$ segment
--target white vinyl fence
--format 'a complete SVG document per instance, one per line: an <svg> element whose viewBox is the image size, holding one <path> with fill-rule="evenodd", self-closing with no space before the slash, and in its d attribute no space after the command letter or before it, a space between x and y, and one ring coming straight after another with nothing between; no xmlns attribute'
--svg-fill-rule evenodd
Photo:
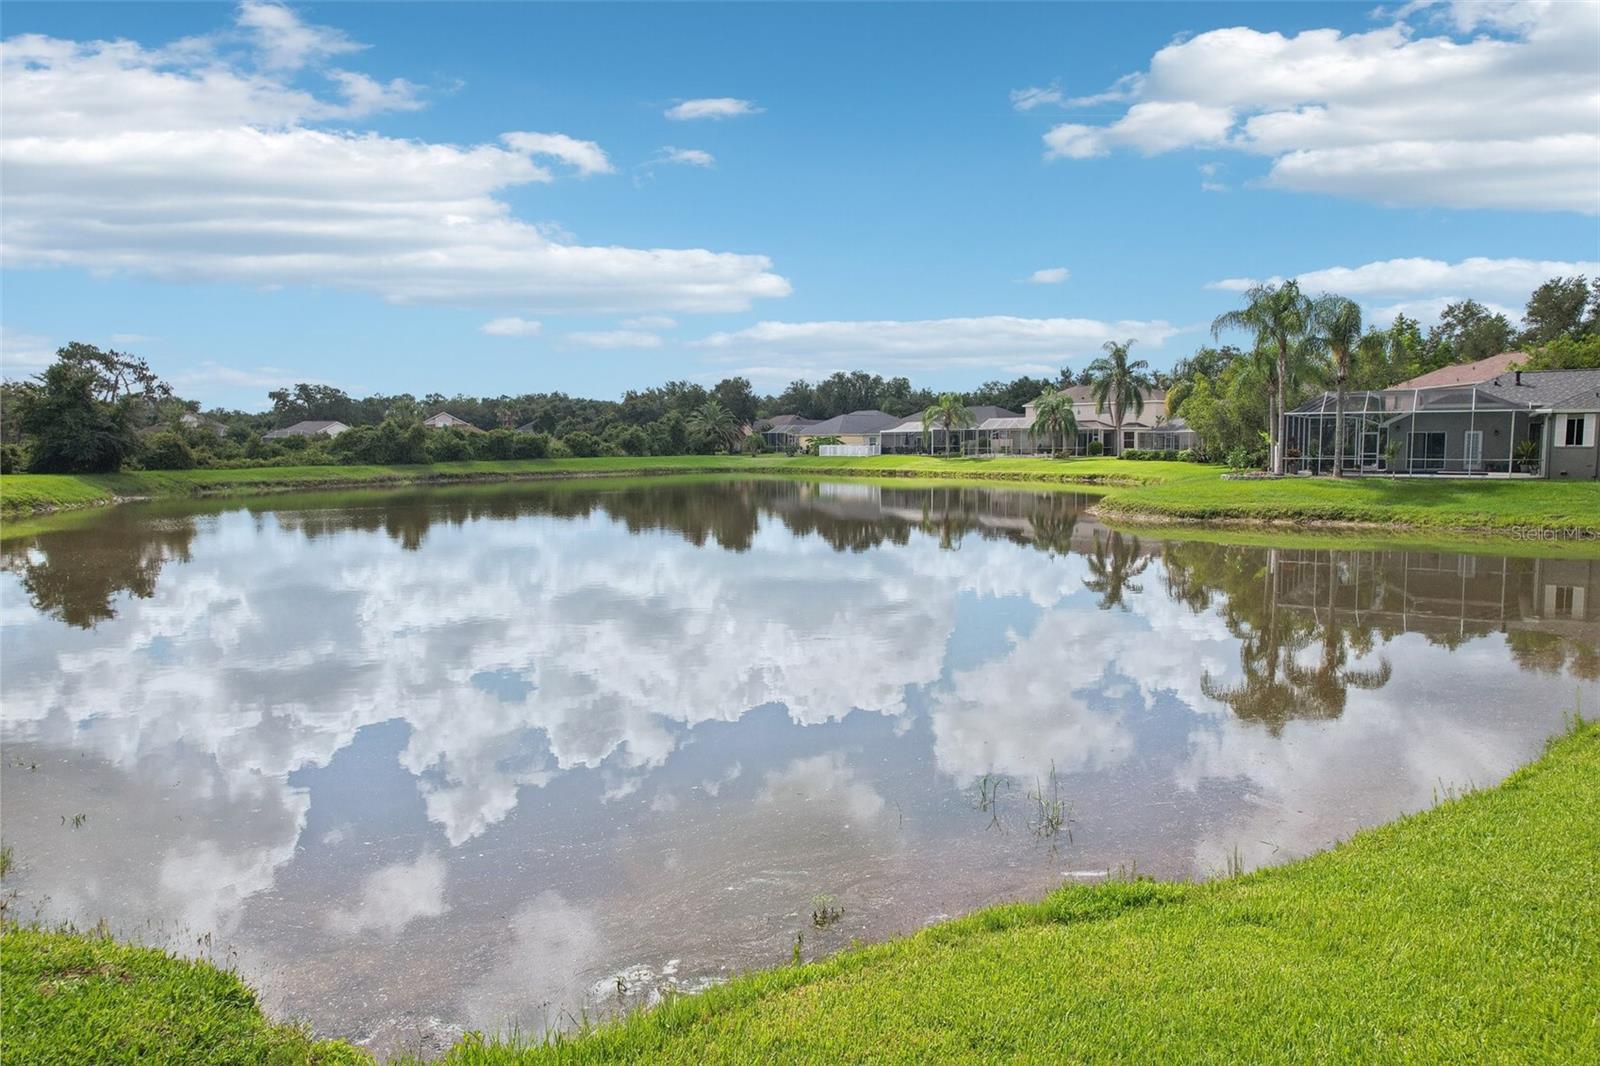
<svg viewBox="0 0 1600 1066"><path fill-rule="evenodd" d="M830 457L861 457L881 454L878 445L851 445L838 444L834 445L818 445L819 456Z"/></svg>

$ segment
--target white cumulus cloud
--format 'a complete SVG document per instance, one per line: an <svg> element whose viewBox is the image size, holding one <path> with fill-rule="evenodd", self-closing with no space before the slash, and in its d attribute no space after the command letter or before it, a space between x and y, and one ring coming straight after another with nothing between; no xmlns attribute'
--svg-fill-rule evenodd
<svg viewBox="0 0 1600 1066"><path fill-rule="evenodd" d="M729 97L685 99L664 111L666 118L679 121L703 119L723 119L760 113L764 110L748 100Z"/></svg>
<svg viewBox="0 0 1600 1066"><path fill-rule="evenodd" d="M1052 267L1037 270L1032 273L1027 280L1034 284L1061 284L1070 278L1070 269L1063 267Z"/></svg>
<svg viewBox="0 0 1600 1066"><path fill-rule="evenodd" d="M538 334L542 329L542 322L514 316L494 318L480 326L480 332L493 336L530 336Z"/></svg>
<svg viewBox="0 0 1600 1066"><path fill-rule="evenodd" d="M654 161L659 163L688 165L705 168L715 166L715 157L710 153L699 149L681 148L667 146L662 148Z"/></svg>
<svg viewBox="0 0 1600 1066"><path fill-rule="evenodd" d="M6 268L65 266L174 281L216 281L259 286L310 285L372 293L390 302L568 311L729 311L791 290L765 256L705 250L583 246L514 216L503 194L556 177L541 161L555 160L585 174L607 172L612 164L597 144L563 134L510 132L498 143L459 146L332 126L380 110L407 110L418 102L410 84L318 68L328 57L354 48L339 32L304 25L286 7L246 4L234 31L157 48L126 40L81 42L33 35L11 37L0 45L0 172L7 195L0 231ZM331 97L298 86L318 71L331 81Z"/></svg>
<svg viewBox="0 0 1600 1066"><path fill-rule="evenodd" d="M1389 24L1361 34L1317 28L1290 35L1238 26L1206 32L1171 43L1153 55L1147 71L1120 80L1103 98L1126 94L1133 103L1109 123L1060 123L1044 135L1047 158L1088 158L1127 148L1150 155L1185 148L1224 148L1269 158L1266 184L1403 205L1600 212L1596 164L1600 150L1600 22L1592 3L1525 3L1410 5ZM1049 91L1012 93L1017 107L1055 101Z"/></svg>
<svg viewBox="0 0 1600 1066"><path fill-rule="evenodd" d="M516 151L536 157L550 157L572 166L582 175L613 173L615 169L604 150L595 142L577 139L564 134L554 133L514 132L502 135L503 141Z"/></svg>

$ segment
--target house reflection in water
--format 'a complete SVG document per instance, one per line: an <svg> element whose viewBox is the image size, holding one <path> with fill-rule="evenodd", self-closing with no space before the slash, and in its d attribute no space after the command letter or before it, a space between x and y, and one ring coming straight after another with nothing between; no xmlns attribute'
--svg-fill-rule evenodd
<svg viewBox="0 0 1600 1066"><path fill-rule="evenodd" d="M1280 607L1311 612L1320 623L1345 622L1400 632L1417 632L1448 644L1492 632L1541 634L1585 644L1592 649L1600 644L1600 560L1520 558L1419 551L1343 551L1271 549L1267 552L1275 598Z"/></svg>
<svg viewBox="0 0 1600 1066"><path fill-rule="evenodd" d="M1215 608L1239 643L1241 680L1227 683L1207 673L1201 681L1204 695L1227 705L1241 719L1259 722L1276 735L1291 720L1329 720L1343 715L1350 689L1376 689L1388 684L1394 670L1381 648L1400 636L1413 633L1436 645L1454 648L1478 638L1503 633L1513 659L1525 669L1600 680L1600 560L1522 558L1401 550L1265 549L1173 541L1162 548L1167 592L1197 612Z"/></svg>

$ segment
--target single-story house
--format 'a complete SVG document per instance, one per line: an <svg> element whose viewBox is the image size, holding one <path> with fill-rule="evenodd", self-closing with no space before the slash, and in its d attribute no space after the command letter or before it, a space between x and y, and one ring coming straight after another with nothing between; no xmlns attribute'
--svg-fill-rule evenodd
<svg viewBox="0 0 1600 1066"><path fill-rule="evenodd" d="M471 432L483 432L478 427L447 412L441 411L424 420L422 424L426 427L432 429L440 429L451 428Z"/></svg>
<svg viewBox="0 0 1600 1066"><path fill-rule="evenodd" d="M283 428L272 430L263 434L263 440L275 440L293 437L334 437L351 428L342 422L329 420L306 420Z"/></svg>
<svg viewBox="0 0 1600 1066"><path fill-rule="evenodd" d="M903 420L879 410L868 409L846 413L808 426L797 435L796 443L802 447L814 439L824 437L838 437L840 444L849 447L870 449L874 455L880 447L880 437L883 431L899 424Z"/></svg>
<svg viewBox="0 0 1600 1066"><path fill-rule="evenodd" d="M988 450L983 446L989 438L986 428L994 420L1013 420L1021 417L1017 412L993 405L975 405L966 408L970 421L970 425L953 428L948 434L939 424L929 425L925 431L921 414L900 421L881 434L881 449L884 454L919 454L973 453Z"/></svg>
<svg viewBox="0 0 1600 1066"><path fill-rule="evenodd" d="M799 448L799 436L817 421L795 414L789 413L756 420L749 431L760 434L770 447L781 449L791 446Z"/></svg>
<svg viewBox="0 0 1600 1066"><path fill-rule="evenodd" d="M1509 371L1476 383L1366 391L1346 394L1344 470L1353 473L1528 476L1573 479L1600 479L1600 370ZM1288 470L1325 473L1333 468L1336 397L1330 391L1283 415L1282 431Z"/></svg>

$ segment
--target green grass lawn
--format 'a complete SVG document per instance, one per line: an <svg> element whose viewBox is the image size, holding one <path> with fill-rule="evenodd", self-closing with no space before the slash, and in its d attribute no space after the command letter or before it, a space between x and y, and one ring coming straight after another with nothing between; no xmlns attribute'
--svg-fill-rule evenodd
<svg viewBox="0 0 1600 1066"><path fill-rule="evenodd" d="M274 1024L262 1015L254 993L235 976L204 963L179 960L159 950L122 944L97 934L80 935L12 927L0 939L0 975L4 982L0 1003L0 1059L10 1064L166 1063L342 1066L371 1063L367 1055L344 1042L316 1040L300 1027Z"/></svg>
<svg viewBox="0 0 1600 1066"><path fill-rule="evenodd" d="M455 1066L531 1066L544 1063L995 1062L1600 1062L1600 723L1580 724L1502 784L1362 834L1326 853L1285 866L1201 884L1124 881L1066 888L1037 903L1001 905L911 936L816 963L758 973L550 1045L525 1047L465 1040L445 1060ZM263 1021L247 988L208 967L93 937L12 929L0 939L6 1061L342 1062L356 1053Z"/></svg>
<svg viewBox="0 0 1600 1066"><path fill-rule="evenodd" d="M922 456L880 456L864 458L682 456L452 463L417 466L280 467L133 472L111 475L10 475L0 479L0 512L9 517L138 497L190 496L383 485L565 477L728 473L1023 481L1098 486L1107 493L1100 507L1105 516L1125 521L1270 521L1386 525L1422 530L1491 532L1523 527L1600 533L1600 482L1351 478L1295 478L1266 481L1223 481L1220 467L1172 462L1143 462L1104 458L1058 460L1034 458L950 459Z"/></svg>

